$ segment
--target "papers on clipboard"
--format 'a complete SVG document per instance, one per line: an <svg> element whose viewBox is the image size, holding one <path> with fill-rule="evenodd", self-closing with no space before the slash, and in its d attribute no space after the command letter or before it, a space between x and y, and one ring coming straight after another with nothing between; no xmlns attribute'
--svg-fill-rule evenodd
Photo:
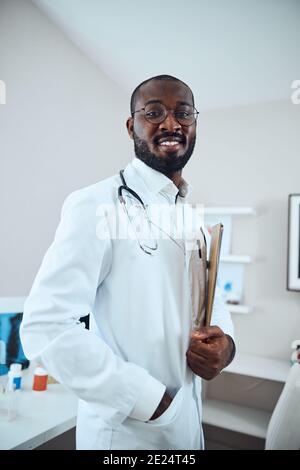
<svg viewBox="0 0 300 470"><path fill-rule="evenodd" d="M220 223L212 227L211 236L211 240L210 251L207 269L207 298L206 303L205 322L205 326L210 326L211 321L214 299L215 290L218 271L223 230L223 225Z"/></svg>
<svg viewBox="0 0 300 470"><path fill-rule="evenodd" d="M201 228L199 240L197 240L197 246L198 250L194 252L193 256L194 258L191 267L191 276L195 279L197 279L198 285L197 291L192 298L194 310L196 314L194 321L194 327L199 328L202 326L210 326L214 301L215 290L218 271L219 262L223 230L223 225L220 223L213 226L211 232L211 240L209 253L209 257L207 260L207 252L205 236L203 231Z"/></svg>

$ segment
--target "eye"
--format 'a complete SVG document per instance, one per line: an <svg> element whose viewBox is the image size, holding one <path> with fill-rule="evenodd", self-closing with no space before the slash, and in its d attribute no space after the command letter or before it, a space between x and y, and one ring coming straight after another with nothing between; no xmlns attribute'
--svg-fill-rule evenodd
<svg viewBox="0 0 300 470"><path fill-rule="evenodd" d="M146 117L152 118L156 118L161 116L162 114L162 110L150 110L145 113L146 115Z"/></svg>
<svg viewBox="0 0 300 470"><path fill-rule="evenodd" d="M187 111L176 111L175 113L176 117L180 118L181 119L186 119L190 117L191 115L191 113Z"/></svg>

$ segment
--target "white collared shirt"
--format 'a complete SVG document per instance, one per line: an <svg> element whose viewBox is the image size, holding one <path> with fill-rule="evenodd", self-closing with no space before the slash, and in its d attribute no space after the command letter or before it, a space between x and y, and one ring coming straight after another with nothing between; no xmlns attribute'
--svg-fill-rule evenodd
<svg viewBox="0 0 300 470"><path fill-rule="evenodd" d="M128 240L98 239L96 235L97 209L102 204L120 205L117 196L121 181L118 174L88 187L74 192L65 201L60 222L53 242L46 254L25 304L24 316L21 328L21 337L25 353L29 359L41 358L49 373L75 393L82 401L79 424L91 429L93 416L101 416L106 423L116 426L128 417L142 421L148 421L157 407L166 389L173 397L180 388L193 375L186 362L186 354L191 326L191 293L185 252L170 239L158 240L158 248L153 256L146 255L140 248L136 239ZM175 204L178 189L169 178L135 158L127 166L124 172L127 185L140 196L145 204ZM226 334L233 335L231 319L227 309L217 295L213 315L213 323L221 327ZM90 331L83 328L77 320L91 311L92 315ZM183 203L190 188L187 182L183 182L177 202ZM91 425L84 424L89 420Z"/></svg>

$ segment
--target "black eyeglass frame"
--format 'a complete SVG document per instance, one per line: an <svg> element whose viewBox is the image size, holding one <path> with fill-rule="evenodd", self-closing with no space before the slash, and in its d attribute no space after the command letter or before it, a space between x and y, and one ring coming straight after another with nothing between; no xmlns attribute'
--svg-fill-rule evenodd
<svg viewBox="0 0 300 470"><path fill-rule="evenodd" d="M144 115L145 119L150 123L154 125L157 125L162 123L167 117L169 111L172 112L173 115L176 120L180 125L185 127L189 127L195 124L196 124L198 118L199 112L195 107L190 105L195 111L195 113L193 113L195 117L195 121L191 124L184 124L180 123L175 115L175 110L165 108L167 112L166 116L160 122L154 123L148 120L145 114L144 112ZM141 111L145 111L146 107L144 107L131 113L132 117L134 117L134 114Z"/></svg>

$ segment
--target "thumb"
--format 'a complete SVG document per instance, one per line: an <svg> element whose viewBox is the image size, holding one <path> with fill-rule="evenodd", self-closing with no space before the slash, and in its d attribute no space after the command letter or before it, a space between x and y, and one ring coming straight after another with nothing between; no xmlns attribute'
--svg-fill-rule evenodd
<svg viewBox="0 0 300 470"><path fill-rule="evenodd" d="M210 327L203 326L203 327L193 330L192 329L191 336L192 338L200 340L204 340L209 338L213 338L222 337L224 334L222 330L219 327L215 326L208 326Z"/></svg>
<svg viewBox="0 0 300 470"><path fill-rule="evenodd" d="M200 327L202 328L198 328L191 331L190 335L191 339L202 340L204 340L208 338L209 336L208 332L206 331L206 327Z"/></svg>

